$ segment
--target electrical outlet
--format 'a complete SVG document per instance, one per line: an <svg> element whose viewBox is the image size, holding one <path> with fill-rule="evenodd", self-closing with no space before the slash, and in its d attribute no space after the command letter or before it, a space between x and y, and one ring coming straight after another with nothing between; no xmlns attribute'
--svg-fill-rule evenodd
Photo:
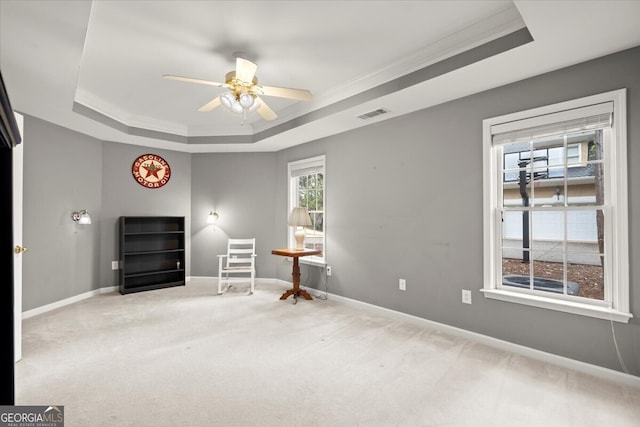
<svg viewBox="0 0 640 427"><path fill-rule="evenodd" d="M112 261L112 270L118 270L119 268L119 261Z"/></svg>
<svg viewBox="0 0 640 427"><path fill-rule="evenodd" d="M462 302L466 304L472 304L472 295L470 290L462 290Z"/></svg>
<svg viewBox="0 0 640 427"><path fill-rule="evenodd" d="M326 274L327 276L331 276L332 274L332 267L329 265L327 265L326 268Z"/></svg>
<svg viewBox="0 0 640 427"><path fill-rule="evenodd" d="M406 280L404 279L399 279L399 290L405 291L406 289Z"/></svg>

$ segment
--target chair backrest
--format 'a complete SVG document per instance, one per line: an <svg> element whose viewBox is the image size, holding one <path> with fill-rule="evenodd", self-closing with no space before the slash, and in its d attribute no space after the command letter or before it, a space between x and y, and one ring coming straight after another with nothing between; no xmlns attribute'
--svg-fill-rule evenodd
<svg viewBox="0 0 640 427"><path fill-rule="evenodd" d="M227 268L240 267L248 267L253 265L255 256L255 238L249 239L228 239L227 254L226 260L227 262Z"/></svg>

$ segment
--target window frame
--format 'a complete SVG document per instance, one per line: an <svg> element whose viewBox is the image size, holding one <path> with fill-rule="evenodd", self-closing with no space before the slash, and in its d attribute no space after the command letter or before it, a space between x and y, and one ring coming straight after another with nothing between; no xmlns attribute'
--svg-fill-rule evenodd
<svg viewBox="0 0 640 427"><path fill-rule="evenodd" d="M292 176L295 171L311 168L320 168L323 175L323 212L323 230L322 245L323 249L321 255L317 255L301 257L299 262L309 264L326 266L327 239L326 226L327 213L326 212L326 190L327 186L326 167L326 154L314 157L288 162L287 175L288 180L287 199L287 215L294 207L298 206L298 201L297 186L296 182L297 178ZM288 232L287 235L288 247L295 247L294 228L287 225Z"/></svg>
<svg viewBox="0 0 640 427"><path fill-rule="evenodd" d="M483 294L487 298L625 323L633 316L629 309L628 199L627 178L627 121L626 88L491 118L483 120L483 232ZM605 223L605 233L609 242L608 255L605 259L605 289L609 288L609 293L604 302L599 300L589 303L572 300L552 295L545 296L501 288L497 285L497 275L502 273L500 248L501 230L500 202L499 193L503 174L502 170L500 150L493 142L492 127L524 120L535 120L551 114L561 113L609 102L613 102L613 122L611 128L611 143L607 145L607 154L604 161L605 167L608 173L605 177L606 196L604 205L605 215L609 218Z"/></svg>

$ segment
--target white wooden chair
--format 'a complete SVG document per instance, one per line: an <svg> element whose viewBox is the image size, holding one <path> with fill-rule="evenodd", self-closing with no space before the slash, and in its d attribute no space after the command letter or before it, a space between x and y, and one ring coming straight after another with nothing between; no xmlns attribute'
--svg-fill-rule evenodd
<svg viewBox="0 0 640 427"><path fill-rule="evenodd" d="M256 256L255 249L255 238L249 239L228 239L227 253L223 255L218 255L219 264L218 281L218 294L223 294L223 285L225 285L224 291L228 290L231 286L231 282L250 281L250 293L254 293L255 279L255 260Z"/></svg>

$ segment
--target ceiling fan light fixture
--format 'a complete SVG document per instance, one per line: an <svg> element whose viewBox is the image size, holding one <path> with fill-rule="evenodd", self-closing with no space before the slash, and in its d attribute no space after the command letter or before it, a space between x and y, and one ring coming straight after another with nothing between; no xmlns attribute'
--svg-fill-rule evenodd
<svg viewBox="0 0 640 427"><path fill-rule="evenodd" d="M230 111L242 116L241 126L245 123L249 113L256 112L265 120L275 120L277 115L260 96L269 96L307 101L313 100L309 90L280 87L258 86L258 79L255 73L258 66L249 60L243 58L243 54L235 53L236 69L227 73L225 77L225 83L174 75L162 75L167 79L226 88L228 91L200 107L198 111L207 112L221 105Z"/></svg>
<svg viewBox="0 0 640 427"><path fill-rule="evenodd" d="M228 109L232 109L233 102L235 101L235 98L232 92L228 92L224 94L220 97L220 99L221 103Z"/></svg>
<svg viewBox="0 0 640 427"><path fill-rule="evenodd" d="M253 95L252 95L248 93L244 92L239 95L239 102L242 107L246 109L250 109L253 105L255 103L255 99Z"/></svg>
<svg viewBox="0 0 640 427"><path fill-rule="evenodd" d="M231 107L231 111L237 114L241 114L244 112L244 108L242 107L238 101L234 101Z"/></svg>

